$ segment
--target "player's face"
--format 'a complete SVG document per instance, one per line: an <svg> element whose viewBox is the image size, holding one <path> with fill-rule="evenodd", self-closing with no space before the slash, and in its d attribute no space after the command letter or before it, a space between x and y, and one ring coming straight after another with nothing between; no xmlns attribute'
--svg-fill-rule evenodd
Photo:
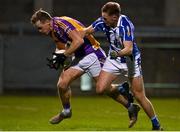
<svg viewBox="0 0 180 132"><path fill-rule="evenodd" d="M51 29L50 22L48 21L43 22L39 21L37 21L36 24L35 24L39 32L47 35L50 33Z"/></svg>
<svg viewBox="0 0 180 132"><path fill-rule="evenodd" d="M102 16L104 20L104 21L106 24L107 25L111 27L116 27L118 21L118 17L115 15L109 15L108 13L102 12Z"/></svg>

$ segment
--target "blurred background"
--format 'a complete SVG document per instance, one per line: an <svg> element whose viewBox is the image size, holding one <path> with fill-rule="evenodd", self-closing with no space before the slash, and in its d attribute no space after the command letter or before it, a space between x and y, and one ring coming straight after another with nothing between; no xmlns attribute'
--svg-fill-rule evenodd
<svg viewBox="0 0 180 132"><path fill-rule="evenodd" d="M45 93L52 94L56 93L56 84L60 71L50 70L46 65L46 57L51 56L51 53L55 50L55 46L50 38L42 35L37 32L30 23L31 16L37 9L42 8L50 13L54 16L67 16L72 17L82 22L85 26L89 25L101 15L100 10L102 6L109 1L105 0L38 0L1 0L0 3L0 94L17 93L26 93L41 94ZM148 96L169 97L180 96L180 16L179 14L180 10L180 0L119 0L117 2L121 3L122 13L128 16L134 22L135 28L135 34L137 43L142 53L142 66L146 91ZM85 76L73 82L72 87L73 92L75 95L84 94L95 94L95 89L93 80ZM96 38L100 41L102 47L107 51L108 49L108 44L103 34L95 34ZM121 77L118 81L122 81L125 79Z"/></svg>

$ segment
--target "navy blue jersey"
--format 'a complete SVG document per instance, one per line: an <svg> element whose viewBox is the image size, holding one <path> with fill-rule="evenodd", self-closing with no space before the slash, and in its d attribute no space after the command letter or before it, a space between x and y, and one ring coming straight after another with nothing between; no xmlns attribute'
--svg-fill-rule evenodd
<svg viewBox="0 0 180 132"><path fill-rule="evenodd" d="M102 17L98 18L95 22L92 23L92 27L94 28L95 32L99 31L104 32L107 37L108 40L110 44L109 46L110 46L109 52L110 54L111 50L119 51L124 48L123 42L126 41L132 41L133 43L133 54L132 52L133 57L139 56L140 54L140 52L134 40L134 26L127 16L123 15L122 14L119 18L117 25L115 28L110 27L106 25L103 18ZM121 62L126 58L122 57L119 57L119 58L121 61Z"/></svg>

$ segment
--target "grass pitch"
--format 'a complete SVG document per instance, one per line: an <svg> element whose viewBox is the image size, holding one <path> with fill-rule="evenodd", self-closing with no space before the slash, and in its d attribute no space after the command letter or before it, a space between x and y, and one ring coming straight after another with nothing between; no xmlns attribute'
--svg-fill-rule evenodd
<svg viewBox="0 0 180 132"><path fill-rule="evenodd" d="M150 121L141 108L139 115L138 120L134 127L129 130L128 126L129 121L126 109L111 99L107 97L92 97L88 96L80 97L72 97L72 107L73 115L71 119L64 120L64 121L57 125L53 125L49 124L48 120L60 111L61 107L57 97L47 96L0 96L0 131L8 131L12 130L27 131L25 130L32 131L67 131L127 131L146 131L151 130L151 123ZM155 108L160 121L164 129L168 131L175 131L180 130L180 99L170 99L165 98L161 99L157 98L153 98L149 100L151 100Z"/></svg>

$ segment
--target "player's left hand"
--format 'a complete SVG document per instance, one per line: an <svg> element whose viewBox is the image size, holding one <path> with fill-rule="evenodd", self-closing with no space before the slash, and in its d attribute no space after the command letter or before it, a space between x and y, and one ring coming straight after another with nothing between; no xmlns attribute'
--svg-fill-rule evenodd
<svg viewBox="0 0 180 132"><path fill-rule="evenodd" d="M117 59L118 55L119 54L115 51L113 49L110 53L110 59Z"/></svg>

